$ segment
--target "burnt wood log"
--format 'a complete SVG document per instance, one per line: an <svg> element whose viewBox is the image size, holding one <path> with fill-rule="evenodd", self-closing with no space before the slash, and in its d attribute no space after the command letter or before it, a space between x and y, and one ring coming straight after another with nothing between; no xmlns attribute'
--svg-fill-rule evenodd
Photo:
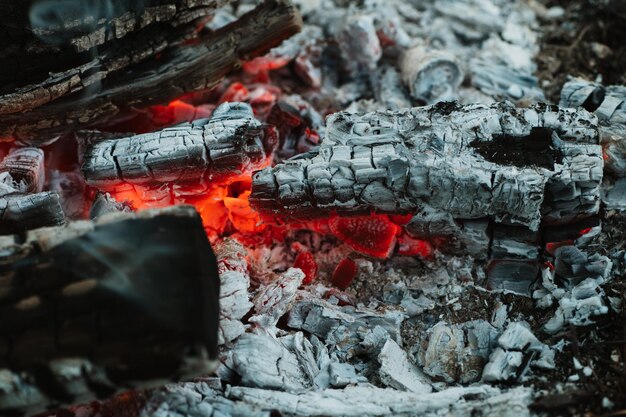
<svg viewBox="0 0 626 417"><path fill-rule="evenodd" d="M81 89L117 71L198 35L197 26L228 0L174 1L149 0L140 2L124 0L102 2L86 1L67 1L62 3L45 0L21 2L16 6L3 8L3 27L6 33L1 41L0 58L4 64L0 71L0 79L4 86L15 84L17 89L2 96L0 114L16 112L35 107L64 95Z"/></svg>
<svg viewBox="0 0 626 417"><path fill-rule="evenodd" d="M258 169L266 164L266 160L276 142L275 131L254 118L252 108L246 103L224 103L215 110L210 119L203 119L169 128L157 132L138 135L125 138L105 140L88 145L85 152L82 169L87 183L106 191L113 191L126 184L149 186L158 186L166 184L180 188L183 184L198 184L205 188L212 184L223 182L225 178L229 178Z"/></svg>
<svg viewBox="0 0 626 417"><path fill-rule="evenodd" d="M70 358L82 358L84 363L78 367L89 392L82 392L88 397L107 395L124 387L149 384L158 379L184 379L213 371L217 352L217 341L219 282L216 261L197 213L188 205L159 210L149 210L139 213L118 213L102 217L95 221L79 221L64 227L38 229L21 236L0 237L0 307L3 319L0 325L0 367L23 373L38 393L39 403L15 404L15 394L0 389L0 409L13 408L35 410L46 405L73 402L75 388L63 370Z"/></svg>
<svg viewBox="0 0 626 417"><path fill-rule="evenodd" d="M170 48L123 71L119 71L117 64L111 64L116 73L110 75L94 72L95 76L100 85L99 89L88 95L73 91L84 82L69 76L71 72L60 78L64 80L57 89L62 96L64 89L70 88L70 94L23 113L13 113L0 116L0 136L9 136L26 143L40 144L68 131L108 121L117 116L127 115L135 108L169 101L191 91L210 88L215 85L231 70L238 67L242 61L262 54L301 29L301 19L295 7L286 0L268 0L236 21L212 33L201 34L194 43L182 47ZM44 85L28 87L20 91L43 91L43 103L47 100L45 93L55 81L47 80L52 82ZM139 52L154 51L154 45L140 41Z"/></svg>
<svg viewBox="0 0 626 417"><path fill-rule="evenodd" d="M436 105L393 112L377 112L365 114L337 113L328 118L325 138L318 150L300 155L254 174L250 203L259 211L289 218L315 218L337 212L344 214L367 213L371 211L386 213L413 213L420 218L422 213L445 212L455 219L472 219L488 217L499 223L525 226L536 231L541 223L562 224L597 214L599 209L599 188L602 178L603 163L596 118L585 110L561 109L555 106L536 105L526 109L518 109L509 104L459 106L453 103L441 103Z"/></svg>

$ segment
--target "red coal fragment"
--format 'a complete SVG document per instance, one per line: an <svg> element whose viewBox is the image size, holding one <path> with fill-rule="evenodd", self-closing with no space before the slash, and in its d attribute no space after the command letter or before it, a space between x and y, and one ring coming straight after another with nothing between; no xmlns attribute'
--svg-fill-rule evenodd
<svg viewBox="0 0 626 417"><path fill-rule="evenodd" d="M388 257L395 244L396 236L400 231L400 227L390 221L388 217L383 215L373 215L369 216L349 217L334 217L329 220L329 227L333 234L355 250L363 254L379 258L384 258Z"/></svg>
<svg viewBox="0 0 626 417"><path fill-rule="evenodd" d="M219 100L219 104L226 102L237 102L246 101L249 97L249 91L243 84L238 82L234 82L228 87Z"/></svg>
<svg viewBox="0 0 626 417"><path fill-rule="evenodd" d="M305 277L303 281L303 285L307 285L311 283L315 279L317 272L318 268L314 258L311 253L307 252L302 252L297 255L294 263L294 267L302 270L305 275Z"/></svg>
<svg viewBox="0 0 626 417"><path fill-rule="evenodd" d="M423 240L415 239L405 234L403 234L398 237L398 249L397 253L400 255L409 256L419 256L424 258L430 256L433 250L432 245L428 242Z"/></svg>
<svg viewBox="0 0 626 417"><path fill-rule="evenodd" d="M358 269L356 263L352 259L348 258L344 258L336 267L331 278L331 281L334 286L344 291L351 283L356 276Z"/></svg>

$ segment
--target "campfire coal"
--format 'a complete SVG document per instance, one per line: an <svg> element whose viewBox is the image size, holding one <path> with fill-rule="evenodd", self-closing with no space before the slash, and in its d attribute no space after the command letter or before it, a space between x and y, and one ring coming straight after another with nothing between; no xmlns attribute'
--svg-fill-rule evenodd
<svg viewBox="0 0 626 417"><path fill-rule="evenodd" d="M620 2L574 2L565 9L553 1L473 0L418 1L382 0L199 0L89 1L31 0L4 4L0 104L0 390L0 414L59 417L330 416L619 415L626 406L623 310L626 264L626 88L612 70L590 76L586 69L566 66L577 49L587 47L599 62L626 52L623 45L585 41L595 29L580 28L580 15L614 12L606 24L623 25ZM564 65L546 77L554 27L581 32L574 44L558 51Z"/></svg>

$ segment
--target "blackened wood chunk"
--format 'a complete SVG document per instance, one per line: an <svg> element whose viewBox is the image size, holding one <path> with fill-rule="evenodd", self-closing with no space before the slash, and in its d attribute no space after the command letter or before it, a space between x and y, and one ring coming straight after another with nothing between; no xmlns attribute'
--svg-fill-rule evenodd
<svg viewBox="0 0 626 417"><path fill-rule="evenodd" d="M0 197L0 234L4 234L17 233L41 227L62 225L65 221L65 216L59 200L58 194L51 192L42 192L34 194L11 194Z"/></svg>
<svg viewBox="0 0 626 417"><path fill-rule="evenodd" d="M55 402L72 401L58 393L67 391L57 379L50 380L50 362L58 359L78 357L88 359L105 370L107 378L117 387L123 387L132 381L147 382L158 379L180 379L212 372L217 354L217 334L219 311L219 280L216 261L198 215L192 207L178 206L170 209L146 211L138 214L118 213L102 217L96 223L85 221L71 224L67 227L42 229L28 233L24 242L18 237L2 239L0 254L0 309L3 319L0 324L0 340L11 346L8 353L0 357L0 366L33 375L39 389ZM36 375L49 375L41 379Z"/></svg>

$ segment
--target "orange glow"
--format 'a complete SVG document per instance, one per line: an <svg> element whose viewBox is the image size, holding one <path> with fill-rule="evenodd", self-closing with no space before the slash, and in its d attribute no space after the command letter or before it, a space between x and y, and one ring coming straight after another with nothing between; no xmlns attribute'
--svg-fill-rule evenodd
<svg viewBox="0 0 626 417"><path fill-rule="evenodd" d="M255 233L264 230L266 226L262 222L259 214L250 207L249 200L250 192L249 190L244 192L237 197L225 197L223 201L225 206L228 211L228 218L236 229L241 232L248 233Z"/></svg>

